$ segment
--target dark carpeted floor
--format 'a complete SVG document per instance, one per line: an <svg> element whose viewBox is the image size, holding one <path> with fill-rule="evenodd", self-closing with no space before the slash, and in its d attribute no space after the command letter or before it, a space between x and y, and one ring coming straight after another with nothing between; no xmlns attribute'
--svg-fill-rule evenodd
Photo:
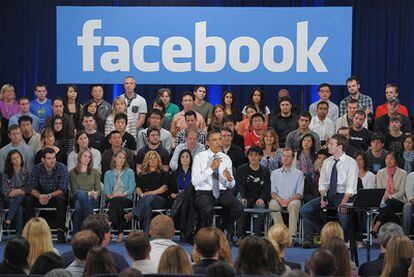
<svg viewBox="0 0 414 277"><path fill-rule="evenodd" d="M316 249L303 249L300 247L293 247L286 250L286 255L285 259L292 262L296 262L302 264L302 270L307 259L312 253ZM111 250L119 253L125 256L128 261L130 262L123 243L120 244L113 242L108 246ZM71 249L70 243L60 244L54 243L54 246L61 254ZM358 255L360 263L361 264L367 261L367 253L366 249L358 249ZM376 259L380 252L377 246L373 246L371 249L371 260ZM0 260L3 261L3 254L6 241L0 242ZM191 254L192 248L191 244L181 243L180 244L187 252ZM232 247L233 260L235 260L238 252L238 248Z"/></svg>

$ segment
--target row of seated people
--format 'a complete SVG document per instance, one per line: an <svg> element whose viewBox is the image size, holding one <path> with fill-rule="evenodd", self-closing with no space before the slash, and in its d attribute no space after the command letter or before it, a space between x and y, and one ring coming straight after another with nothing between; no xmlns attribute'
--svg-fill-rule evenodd
<svg viewBox="0 0 414 277"><path fill-rule="evenodd" d="M225 206L230 211L223 227L228 230L241 214L241 206L260 208L269 207L278 211L272 214L274 222L281 223L280 211L284 208L288 209L291 235L295 236L297 232L296 228L302 199L306 202L318 196L321 185L318 179L327 154L322 151L318 153L315 172L305 173L301 168L299 159L297 166L293 166L295 153L289 148L282 149L281 157L282 167L271 172L260 164L264 152L258 147L249 148L248 155L249 163L237 168L235 182L231 172L233 167L230 158L222 152L222 139L226 132L213 131L210 135L218 141L209 143L211 150L200 152L204 155L211 155L212 148L223 155L223 164L207 159L192 166L192 153L188 150L181 151L177 159L178 163L177 168L169 182L167 172L163 170L162 160L156 151L147 151L139 168L138 179L136 183L134 171L129 168L128 154L120 148L110 156L110 170L105 170L104 181L104 193L109 203L109 214L114 227L118 228L120 241L124 225L125 208L132 206L133 195L134 191L142 198L131 214L127 215L127 219L137 218L142 224L142 228L147 232L152 209L168 207L169 200L181 199L185 193L193 185L197 192L194 198L194 204L201 214L202 226L211 225L212 209L215 203ZM38 205L53 204L58 207L58 224L60 240L64 240L63 236L66 207L65 193L68 187L68 177L75 204L74 231L78 231L81 220L90 213L97 204L100 192L100 176L98 169L90 169L93 165L93 152L87 148L87 136L84 134L84 146L77 155L77 165L67 174L67 169L62 163L56 163L56 152L51 148L45 148L42 152L42 162L36 165L30 173L22 166L24 159L18 150L10 151L6 160L5 173L2 180L5 197L13 203L5 224L9 224L19 211L20 215L16 217L19 231L22 225L22 208L20 204L25 202L27 218L33 216L33 201ZM388 168L396 168L396 155L392 151L386 155L386 168L380 170L377 180L373 183L366 171L366 162L364 153L358 153L354 176L360 175L364 187L386 187L388 196L399 190L410 191L411 183L404 184L407 175L403 169L392 175L397 178L401 171L404 176L389 183ZM208 173L208 164L221 167L224 179L222 191L216 197L203 183L208 176L202 176ZM383 210L384 218L380 217L374 231L378 230L380 224L393 219L392 214L403 208L399 203L407 202L404 197L392 197L392 200L385 197L389 204ZM240 218L238 237L244 236L246 215ZM260 233L261 221L257 221L255 233ZM240 202L234 196L234 190L229 190L235 185ZM412 207L408 201L406 211L411 214ZM13 158L20 159L14 170ZM341 146L343 149L347 139L341 136L344 141ZM186 213L181 221L188 222ZM306 145L306 135L300 145ZM196 158L203 159L202 155L195 155ZM400 200L395 206L395 199ZM403 216L409 220L411 216ZM159 133L157 129L153 133ZM196 141L196 136L192 139ZM408 199L412 199L411 194Z"/></svg>
<svg viewBox="0 0 414 277"><path fill-rule="evenodd" d="M409 238L403 234L402 228L394 223L386 223L381 227L378 238L381 252L376 260L364 263L357 269L354 262L350 260L349 254L344 239L344 232L339 223L334 221L324 224L320 234L321 242L320 247L307 257L303 269L301 264L290 261L285 258L286 254L291 251L292 239L286 226L282 224L275 224L269 230L266 237L250 236L243 239L237 252L237 257L232 257L232 250L225 234L219 229L211 227L202 228L197 232L191 254L173 240L175 231L172 218L164 215L159 215L153 218L149 235L141 230L131 232L127 237L124 246L131 264L128 264L127 257L110 250L109 243L111 239L111 227L108 216L104 214L94 214L86 217L82 224L82 230L75 234L71 242L72 250L62 253L53 247L50 227L44 218L37 217L30 220L25 226L22 236L16 236L7 241L4 251L4 258L0 265L0 275L23 276L29 275L36 276L94 276L98 274L109 276L166 276L177 276L198 274L197 276L257 276L348 276L412 276L414 248Z"/></svg>

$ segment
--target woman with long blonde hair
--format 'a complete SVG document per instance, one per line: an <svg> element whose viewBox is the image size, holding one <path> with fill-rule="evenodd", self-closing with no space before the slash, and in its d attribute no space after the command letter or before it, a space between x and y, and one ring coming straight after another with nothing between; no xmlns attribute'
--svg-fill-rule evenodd
<svg viewBox="0 0 414 277"><path fill-rule="evenodd" d="M326 223L323 227L320 234L321 244L322 247L324 247L327 241L332 237L337 237L342 239L343 241L344 239L344 232L341 226L338 222L334 221L329 221L331 222Z"/></svg>
<svg viewBox="0 0 414 277"><path fill-rule="evenodd" d="M1 116L6 119L8 120L19 112L18 102L14 99L16 98L15 94L15 90L12 84L5 84L1 87L0 94L1 99L0 102L0 108Z"/></svg>
<svg viewBox="0 0 414 277"><path fill-rule="evenodd" d="M28 257L28 261L29 267L33 267L32 266L40 255L47 252L56 252L53 247L50 227L44 218L38 217L34 217L27 222L23 230L23 235L28 241L30 245L30 252Z"/></svg>
<svg viewBox="0 0 414 277"><path fill-rule="evenodd" d="M127 115L128 122L126 127L126 131L129 133L136 139L136 120L134 116L133 117L131 113L128 113L128 109L126 100L121 96L119 96L114 100L113 105L112 113L106 118L105 125L105 136L107 136L111 131L115 130L115 115L119 113L123 113Z"/></svg>
<svg viewBox="0 0 414 277"><path fill-rule="evenodd" d="M268 231L267 237L274 247L281 261L284 265L286 269L301 269L300 264L295 263L284 260L285 254L285 249L292 245L292 237L288 229L285 225L281 223L277 223L270 227Z"/></svg>
<svg viewBox="0 0 414 277"><path fill-rule="evenodd" d="M403 235L396 235L391 238L387 245L386 251L384 259L384 263L382 272L381 277L385 277L389 276L393 268L396 266L400 259L411 259L414 255L414 248L410 240L407 236Z"/></svg>
<svg viewBox="0 0 414 277"><path fill-rule="evenodd" d="M172 245L165 250L161 256L158 267L158 274L193 274L193 271L190 260L184 249L180 246L176 245Z"/></svg>
<svg viewBox="0 0 414 277"><path fill-rule="evenodd" d="M126 216L129 221L134 217L141 223L141 227L144 232L148 233L152 216L152 209L165 209L169 202L168 183L168 173L162 169L162 164L160 155L155 150L150 150L145 154L140 173L137 182L136 192L140 199L137 206Z"/></svg>

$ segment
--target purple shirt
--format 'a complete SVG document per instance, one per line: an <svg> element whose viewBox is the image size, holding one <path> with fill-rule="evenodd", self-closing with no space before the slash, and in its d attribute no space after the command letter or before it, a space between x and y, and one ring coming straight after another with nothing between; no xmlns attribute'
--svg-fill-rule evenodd
<svg viewBox="0 0 414 277"><path fill-rule="evenodd" d="M8 121L12 116L16 115L19 111L18 105L17 101L13 101L13 102L11 105L7 104L3 101L0 101L0 110L3 118L6 118Z"/></svg>

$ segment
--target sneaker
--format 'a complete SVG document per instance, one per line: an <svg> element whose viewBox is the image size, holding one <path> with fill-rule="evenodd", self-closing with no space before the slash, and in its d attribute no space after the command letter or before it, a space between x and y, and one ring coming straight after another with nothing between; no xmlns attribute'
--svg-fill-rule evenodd
<svg viewBox="0 0 414 277"><path fill-rule="evenodd" d="M58 229L57 232L57 242L60 243L66 243L66 234L64 230L60 229Z"/></svg>
<svg viewBox="0 0 414 277"><path fill-rule="evenodd" d="M302 246L304 249L308 249L312 248L312 244L311 241L304 241Z"/></svg>

